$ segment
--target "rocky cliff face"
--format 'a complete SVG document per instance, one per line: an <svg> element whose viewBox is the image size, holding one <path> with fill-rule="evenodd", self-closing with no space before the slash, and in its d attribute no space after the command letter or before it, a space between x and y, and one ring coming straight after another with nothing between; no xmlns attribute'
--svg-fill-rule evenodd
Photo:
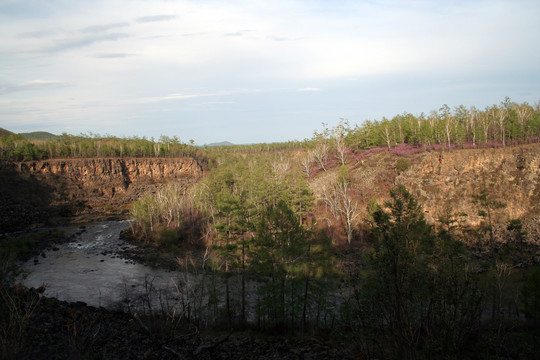
<svg viewBox="0 0 540 360"><path fill-rule="evenodd" d="M505 208L499 211L509 218L521 218L540 215L540 147L536 145L516 147L475 150L461 150L448 153L426 153L421 155L408 170L399 175L396 179L396 183L404 184L420 201L430 213L436 213L441 211L443 205L448 204L453 211L467 213L472 224L477 224L480 220L475 211L478 207L472 203L473 195L478 195L482 189L486 189L492 198L505 204Z"/></svg>
<svg viewBox="0 0 540 360"><path fill-rule="evenodd" d="M434 222L448 211L455 214L464 213L465 224L476 226L482 220L478 215L479 206L473 203L473 196L479 194L485 188L492 199L503 203L506 207L494 211L494 220L500 229L505 228L506 221L511 218L519 218L524 222L530 241L540 243L540 143L513 147L481 149L469 149L448 151L431 151L418 153L405 158L411 165L405 170L399 173L396 169L397 162L401 157L386 151L370 155L357 161L350 171L352 186L362 199L361 207L364 215L370 198L375 195L380 202L384 202L388 197L388 190L394 185L403 184L418 200L423 207L427 220Z"/></svg>
<svg viewBox="0 0 540 360"><path fill-rule="evenodd" d="M77 159L24 162L16 164L18 173L38 176L46 180L54 178L92 194L109 199L126 195L142 185L158 184L173 181L184 181L188 179L196 179L202 175L203 169L193 158L177 158L173 159L165 158L148 158L144 159L136 158L125 159L121 158L99 158L97 159Z"/></svg>
<svg viewBox="0 0 540 360"><path fill-rule="evenodd" d="M120 213L126 211L128 205L146 191L154 191L164 183L175 181L185 183L195 182L204 172L203 168L194 158L97 158L93 159L60 159L0 164L0 177L2 181L0 192L0 212L6 215L0 225L0 230L16 228L36 222L50 212L66 213L70 214L87 211Z"/></svg>

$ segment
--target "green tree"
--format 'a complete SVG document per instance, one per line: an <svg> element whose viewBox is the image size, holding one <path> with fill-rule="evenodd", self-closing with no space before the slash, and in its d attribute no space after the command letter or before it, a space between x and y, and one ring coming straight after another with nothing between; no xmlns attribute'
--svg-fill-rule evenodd
<svg viewBox="0 0 540 360"><path fill-rule="evenodd" d="M240 318L243 323L246 318L246 299L245 295L246 269L246 242L250 228L250 218L252 214L252 203L249 199L248 188L245 183L247 177L245 163L241 158L229 157L224 165L214 170L206 180L204 184L204 191L199 200L207 210L211 222L216 231L213 247L223 262L225 281L225 307L228 321L231 322L233 317L231 300L230 277L236 273L241 272L242 281L241 306Z"/></svg>
<svg viewBox="0 0 540 360"><path fill-rule="evenodd" d="M243 324L246 320L246 260L247 234L250 228L250 220L249 207L242 197L236 197L231 194L227 194L220 198L217 204L217 211L216 218L218 219L214 225L217 231L217 237L214 247L225 263L226 308L228 320L231 321L232 316L231 305L229 279L234 272L240 272L242 278L241 287L241 304L240 319Z"/></svg>
<svg viewBox="0 0 540 360"><path fill-rule="evenodd" d="M507 230L511 232L517 244L523 244L523 243L525 239L528 234L527 231L523 231L523 225L521 219L517 218L513 219L508 219L507 222Z"/></svg>
<svg viewBox="0 0 540 360"><path fill-rule="evenodd" d="M373 216L375 241L368 257L368 269L362 275L362 286L356 290L349 306L345 308L347 317L354 320L350 325L358 335L363 352L370 357L413 359L421 357L431 358L437 356L458 356L480 314L480 295L473 275L466 269L462 245L453 239L450 232L436 234L432 226L425 221L422 209L405 187L399 186L391 190L390 200L381 207L374 206Z"/></svg>
<svg viewBox="0 0 540 360"><path fill-rule="evenodd" d="M273 327L286 328L291 328L300 323L306 329L311 309L315 307L315 303L312 299L324 297L327 293L322 291L325 277L333 271L333 258L330 253L330 240L318 233L303 227L293 210L285 202L281 201L275 206L269 207L262 215L256 226L256 232L250 245L251 269L262 284L258 289L257 313L261 322Z"/></svg>
<svg viewBox="0 0 540 360"><path fill-rule="evenodd" d="M485 232L487 232L489 237L490 249L494 255L495 251L495 238L493 230L493 219L496 210L506 207L506 204L496 200L486 187L483 187L478 194L474 195L472 200L474 204L478 206L478 214L482 219L481 229Z"/></svg>
<svg viewBox="0 0 540 360"><path fill-rule="evenodd" d="M391 200L373 214L376 225L375 231L377 238L373 251L370 257L370 264L376 274L375 278L379 278L379 283L370 282L375 300L388 312L385 316L389 328L392 332L393 341L396 345L397 356L403 359L415 357L415 352L420 340L420 322L426 303L427 284L420 280L425 277L427 260L423 253L432 245L431 226L425 221L420 206L403 185L391 190L390 196Z"/></svg>
<svg viewBox="0 0 540 360"><path fill-rule="evenodd" d="M275 326L286 327L298 312L299 301L295 301L295 289L297 292L296 299L300 293L297 288L299 284L296 279L288 276L292 267L296 266L306 253L307 243L303 229L294 213L282 200L277 205L268 208L257 225L250 256L252 260L252 268L263 280L268 279L258 290L259 300L257 306L258 315Z"/></svg>

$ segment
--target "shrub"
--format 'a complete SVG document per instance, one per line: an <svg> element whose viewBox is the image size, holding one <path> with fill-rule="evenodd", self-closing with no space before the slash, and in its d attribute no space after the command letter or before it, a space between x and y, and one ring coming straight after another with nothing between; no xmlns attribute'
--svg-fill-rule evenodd
<svg viewBox="0 0 540 360"><path fill-rule="evenodd" d="M11 285L18 273L18 269L14 263L12 258L4 254L0 254L0 358L5 359L12 358L16 358L24 348L25 344L27 328L27 322L37 306L40 299L37 294L17 285Z"/></svg>
<svg viewBox="0 0 540 360"><path fill-rule="evenodd" d="M350 179L348 170L346 165L341 165L339 169L338 176L338 184L342 185L346 185L350 183Z"/></svg>
<svg viewBox="0 0 540 360"><path fill-rule="evenodd" d="M400 174L408 169L411 165L409 159L405 158L399 158L396 163L395 168L395 169L399 175Z"/></svg>
<svg viewBox="0 0 540 360"><path fill-rule="evenodd" d="M178 251L180 238L178 230L169 228L164 228L160 230L158 240L159 245L165 249L170 252L174 252Z"/></svg>

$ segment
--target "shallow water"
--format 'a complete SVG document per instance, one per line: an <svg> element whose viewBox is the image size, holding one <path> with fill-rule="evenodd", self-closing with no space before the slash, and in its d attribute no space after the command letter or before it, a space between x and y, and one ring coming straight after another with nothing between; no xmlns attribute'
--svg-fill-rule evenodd
<svg viewBox="0 0 540 360"><path fill-rule="evenodd" d="M73 241L56 246L55 250L44 251L45 257L40 256L23 264L22 269L25 276L22 282L24 286L37 288L44 284L45 288L44 295L67 301L81 301L93 306L113 307L123 302L127 299L134 299L145 292L145 287L151 280L153 286L172 296L176 290L174 284L181 277L185 278L187 274L151 268L124 258L120 255L122 251L134 246L127 243L119 238L120 231L129 227L129 221L110 221L95 224L82 228L70 228L65 232L74 234Z"/></svg>

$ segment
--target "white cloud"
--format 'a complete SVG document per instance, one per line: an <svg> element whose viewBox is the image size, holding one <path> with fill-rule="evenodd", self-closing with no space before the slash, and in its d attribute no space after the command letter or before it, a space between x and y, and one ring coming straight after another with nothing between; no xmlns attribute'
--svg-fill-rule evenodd
<svg viewBox="0 0 540 360"><path fill-rule="evenodd" d="M136 21L140 23L158 22L163 21L168 21L176 18L178 16L174 14L172 15L159 15L145 16L136 18Z"/></svg>
<svg viewBox="0 0 540 360"><path fill-rule="evenodd" d="M272 91L272 89L267 90L257 89L235 89L231 90L227 90L208 93L174 93L163 96L147 97L138 98L129 100L127 102L143 104L148 103L153 103L165 101L176 100L182 100L194 98L205 97L209 97L226 96L242 94L249 94L258 93L266 91Z"/></svg>
<svg viewBox="0 0 540 360"><path fill-rule="evenodd" d="M81 32L86 33L102 33L112 29L128 27L130 23L124 22L119 22L117 23L100 25L96 25L88 26L80 30Z"/></svg>
<svg viewBox="0 0 540 360"><path fill-rule="evenodd" d="M53 89L63 88L69 86L68 82L53 80L44 80L36 79L38 80L33 80L14 85L5 85L0 87L0 94L4 93L5 94L24 91L49 91Z"/></svg>
<svg viewBox="0 0 540 360"><path fill-rule="evenodd" d="M140 103L142 104L147 103L151 103L165 101L174 100L178 100L194 98L199 97L213 96L213 94L182 94L174 93L176 94L171 94L163 96L149 97L139 98L132 100L131 100L127 102Z"/></svg>

